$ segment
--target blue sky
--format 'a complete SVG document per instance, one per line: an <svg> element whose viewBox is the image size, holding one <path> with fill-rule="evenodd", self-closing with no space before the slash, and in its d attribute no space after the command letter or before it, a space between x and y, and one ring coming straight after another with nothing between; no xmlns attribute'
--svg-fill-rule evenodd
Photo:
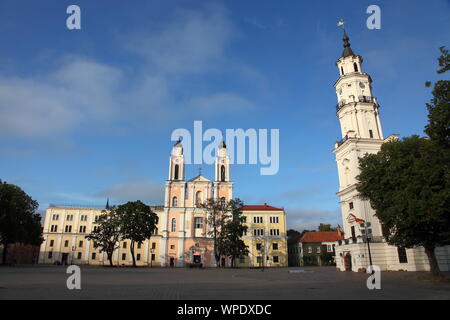
<svg viewBox="0 0 450 320"><path fill-rule="evenodd" d="M234 195L249 204L267 203L286 208L289 227L300 229L316 227L320 222L337 223L341 220L337 196L338 178L332 149L335 141L340 139L340 128L335 114L336 96L332 86L339 74L334 64L342 52L342 31L335 25L340 18L345 18L353 50L364 57L363 70L371 75L374 81L374 93L381 105L381 118L384 134L398 133L403 136L422 133L427 120L425 104L430 98L430 90L424 87L425 80L436 80L438 47L450 43L450 0L414 1L273 1L134 1L130 4L124 1L49 0L33 1L2 0L0 6L0 179L19 185L45 208L51 203L104 204L108 195L113 203L139 199L151 204L163 204L162 188L167 176L168 160L172 144L170 134L176 128L193 129L193 120L202 120L204 128L280 129L280 172L274 176L261 176L258 165L232 166L232 178L235 182ZM69 31L66 27L66 8L72 4L80 5L82 15L82 31ZM382 30L368 30L366 8L373 3L382 9ZM187 167L187 178L198 174L198 164ZM203 166L204 176L213 178L213 167Z"/></svg>

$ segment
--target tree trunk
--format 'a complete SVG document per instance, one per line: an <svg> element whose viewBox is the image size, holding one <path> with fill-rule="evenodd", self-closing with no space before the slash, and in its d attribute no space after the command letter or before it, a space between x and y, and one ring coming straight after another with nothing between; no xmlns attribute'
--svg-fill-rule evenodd
<svg viewBox="0 0 450 320"><path fill-rule="evenodd" d="M107 254L109 262L110 262L110 266L113 267L113 263L112 259L113 257L113 253L108 252Z"/></svg>
<svg viewBox="0 0 450 320"><path fill-rule="evenodd" d="M443 276L441 272L436 258L435 251L435 247L433 246L427 246L426 248L425 246L425 251L428 257L429 262L430 266L430 272L433 277L434 278L438 279L439 278L443 278Z"/></svg>
<svg viewBox="0 0 450 320"><path fill-rule="evenodd" d="M5 265L6 265L7 253L8 247L8 243L5 243L4 245L2 257L2 264Z"/></svg>
<svg viewBox="0 0 450 320"><path fill-rule="evenodd" d="M133 267L136 267L135 254L134 250L135 242L133 241L131 241L130 248L131 253L133 262Z"/></svg>

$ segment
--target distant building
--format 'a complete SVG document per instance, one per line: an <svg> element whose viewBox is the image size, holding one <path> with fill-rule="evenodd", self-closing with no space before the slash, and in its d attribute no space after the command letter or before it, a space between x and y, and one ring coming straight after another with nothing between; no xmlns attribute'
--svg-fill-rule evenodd
<svg viewBox="0 0 450 320"><path fill-rule="evenodd" d="M340 231L335 231L333 232L308 232L290 240L288 244L289 266L320 266L335 265L336 262L335 257L335 242L344 238Z"/></svg>

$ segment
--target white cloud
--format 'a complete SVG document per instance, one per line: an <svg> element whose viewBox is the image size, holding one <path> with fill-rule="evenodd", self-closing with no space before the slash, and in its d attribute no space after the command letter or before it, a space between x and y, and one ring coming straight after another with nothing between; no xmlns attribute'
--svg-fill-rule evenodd
<svg viewBox="0 0 450 320"><path fill-rule="evenodd" d="M109 197L113 202L117 202L118 204L127 202L132 201L140 200L150 205L163 205L164 201L163 191L163 186L159 184L155 184L147 181L140 181L136 182L126 183L121 183L113 185L107 189L96 194L95 197Z"/></svg>

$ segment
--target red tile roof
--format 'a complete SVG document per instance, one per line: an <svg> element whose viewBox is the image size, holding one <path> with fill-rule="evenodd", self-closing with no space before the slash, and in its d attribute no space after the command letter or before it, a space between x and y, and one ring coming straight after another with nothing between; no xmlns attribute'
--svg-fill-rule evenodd
<svg viewBox="0 0 450 320"><path fill-rule="evenodd" d="M340 240L344 239L343 234L337 231L335 231L333 232L308 232L303 235L298 241L301 242L330 242Z"/></svg>
<svg viewBox="0 0 450 320"><path fill-rule="evenodd" d="M266 203L263 205L246 205L241 209L244 211L283 211L283 209L271 206Z"/></svg>

